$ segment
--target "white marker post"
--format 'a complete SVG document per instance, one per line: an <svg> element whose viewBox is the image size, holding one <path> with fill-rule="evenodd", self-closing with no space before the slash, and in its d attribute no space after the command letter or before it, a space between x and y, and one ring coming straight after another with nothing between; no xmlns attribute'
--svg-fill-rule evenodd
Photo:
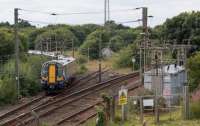
<svg viewBox="0 0 200 126"><path fill-rule="evenodd" d="M134 65L136 61L134 57L132 58L133 68L133 72L134 70Z"/></svg>

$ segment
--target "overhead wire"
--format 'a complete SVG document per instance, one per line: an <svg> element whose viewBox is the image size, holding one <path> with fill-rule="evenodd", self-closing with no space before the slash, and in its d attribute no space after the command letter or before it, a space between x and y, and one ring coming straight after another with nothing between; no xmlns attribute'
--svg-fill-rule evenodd
<svg viewBox="0 0 200 126"><path fill-rule="evenodd" d="M48 25L53 24L55 23L50 22L38 21L29 20L23 19L19 19L22 21L24 21L34 23L38 23Z"/></svg>
<svg viewBox="0 0 200 126"><path fill-rule="evenodd" d="M34 10L20 9L22 11L34 13L38 13L52 15L52 16L67 15L80 15L95 14L102 14L105 12L103 11L93 11L79 12L60 13L50 12L42 11ZM110 12L123 12L132 11L135 9L121 9L117 10L110 10Z"/></svg>
<svg viewBox="0 0 200 126"><path fill-rule="evenodd" d="M35 13L48 14L46 15L53 16L72 15L80 15L95 14L102 14L105 12L103 11L93 11L79 12L63 13L57 13L53 12L41 11L36 10L22 9L20 8L19 10L26 12ZM46 25L53 24L57 24L54 22L55 23L51 22L41 21L37 21L22 19L23 20L28 22L40 24ZM116 10L110 10L110 12L124 12L136 10L137 9L120 9ZM117 22L117 24L125 24L130 23L139 22L142 20L140 19L132 21ZM98 25L102 25L104 24L100 24ZM64 25L64 22L63 23Z"/></svg>
<svg viewBox="0 0 200 126"><path fill-rule="evenodd" d="M53 13L49 12L43 11L34 10L22 9L20 8L19 10L27 12L36 13L47 14L51 15Z"/></svg>
<svg viewBox="0 0 200 126"><path fill-rule="evenodd" d="M59 24L67 24L64 22L56 22L58 23L52 22L41 21L33 20L26 19L22 18L24 19L20 18L21 21L25 21L31 23L40 24L47 25L51 25L56 24L54 25ZM105 25L102 23L103 24L100 23L94 23L101 26ZM66 23L69 24L71 23ZM91 23L92 23L92 22L91 21ZM88 23L87 22L87 24L88 24Z"/></svg>
<svg viewBox="0 0 200 126"><path fill-rule="evenodd" d="M122 22L118 22L116 23L120 24L133 23L143 21L140 19L137 20L127 21Z"/></svg>

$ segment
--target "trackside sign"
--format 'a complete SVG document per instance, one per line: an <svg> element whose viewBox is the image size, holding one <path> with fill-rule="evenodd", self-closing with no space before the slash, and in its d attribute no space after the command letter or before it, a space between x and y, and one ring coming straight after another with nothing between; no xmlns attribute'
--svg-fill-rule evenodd
<svg viewBox="0 0 200 126"><path fill-rule="evenodd" d="M119 92L119 100L118 101L119 105L126 105L128 100L127 96L128 90L126 89L121 89Z"/></svg>

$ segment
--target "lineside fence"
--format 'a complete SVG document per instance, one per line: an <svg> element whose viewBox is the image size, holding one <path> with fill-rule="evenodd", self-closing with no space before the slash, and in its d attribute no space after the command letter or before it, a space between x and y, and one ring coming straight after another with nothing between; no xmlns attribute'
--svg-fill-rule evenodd
<svg viewBox="0 0 200 126"><path fill-rule="evenodd" d="M123 117L124 119L130 123L137 124L145 124L150 125L166 123L167 121L186 120L190 118L189 105L189 97L188 86L185 86L182 93L165 96L146 95L144 96L129 96L128 99L128 103L124 106L125 110L122 109L120 105L117 105L115 111L115 119L112 121L121 120L121 122Z"/></svg>

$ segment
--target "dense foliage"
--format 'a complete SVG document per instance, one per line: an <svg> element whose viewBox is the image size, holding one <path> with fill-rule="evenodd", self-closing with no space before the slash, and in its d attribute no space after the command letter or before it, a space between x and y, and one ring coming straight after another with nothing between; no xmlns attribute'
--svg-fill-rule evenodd
<svg viewBox="0 0 200 126"><path fill-rule="evenodd" d="M47 58L42 57L38 56L29 56L23 55L23 58L20 63L20 94L23 96L29 96L34 95L40 91L41 91L40 78L40 74L41 66L42 62L47 61ZM4 64L3 68L4 70L7 74L0 75L0 92L2 93L0 97L0 104L3 103L12 103L16 97L16 86L13 74L15 70L15 67L14 60L9 60L8 62Z"/></svg>
<svg viewBox="0 0 200 126"><path fill-rule="evenodd" d="M200 106L200 101L196 101L196 102L191 103L190 107L191 113L192 114L190 114L192 119L200 119L200 109L199 104Z"/></svg>
<svg viewBox="0 0 200 126"><path fill-rule="evenodd" d="M14 35L12 29L6 28L0 28L0 56L2 55L6 55L13 54L14 52L15 47L14 44ZM27 37L25 34L21 33L19 35L20 46L19 44L20 50L21 51L26 51L28 50Z"/></svg>
<svg viewBox="0 0 200 126"><path fill-rule="evenodd" d="M191 91L192 90L196 89L199 85L200 87L200 76L199 78L200 74L200 52L196 53L195 55L191 56L187 63L188 72L189 76L189 81Z"/></svg>
<svg viewBox="0 0 200 126"><path fill-rule="evenodd" d="M113 64L115 68L122 68L129 67L133 67L132 58L135 58L135 60L137 55L136 50L136 45L134 44L130 45L129 46L122 49L117 53L113 56L114 64ZM134 66L135 70L136 69L138 68L137 64L139 63L136 63ZM135 61L137 62L137 60Z"/></svg>
<svg viewBox="0 0 200 126"><path fill-rule="evenodd" d="M176 16L171 19L167 19L165 23L163 25L159 26L158 26L154 29L160 34L160 38L171 40L175 40L180 44L185 41L187 39L191 39L191 43L193 44L200 45L200 12L196 12L194 11L192 12L186 12L182 13L177 16Z"/></svg>
<svg viewBox="0 0 200 126"><path fill-rule="evenodd" d="M15 102L17 98L16 85L14 84L15 80L14 79L7 76L2 77L4 78L1 77L0 82L0 105L11 103L14 103Z"/></svg>
<svg viewBox="0 0 200 126"><path fill-rule="evenodd" d="M137 60L134 66L137 70L139 62L137 47L136 45L141 41L141 37L142 27L133 28L127 27L121 24L117 24L113 21L106 22L105 27L96 24L74 25L59 24L57 25L50 25L40 28L38 28L25 21L20 21L19 26L20 55L30 49L40 49L39 46L42 41L54 41L61 42L60 46L64 48L66 52L72 49L72 40L75 47L79 49L79 53L83 55L87 54L89 48L90 59L99 59L99 45L101 41L102 48L107 48L111 49L115 53L111 59L113 59L113 65L117 68L132 67L131 59L134 57ZM198 48L200 45L200 12L184 12L179 15L174 17L170 19L167 19L165 23L154 28L149 28L150 38L152 40L154 40L154 44L160 44L161 40L176 40L178 44L185 43L185 39L190 39L192 44L196 44ZM42 60L38 57L32 57L20 56L20 72L22 77L20 79L22 86L21 94L26 96L34 94L40 90L39 81L40 62L38 62ZM14 26L6 22L2 22L0 25L0 56L5 55L10 55L14 54L15 45L14 38ZM193 90L199 86L200 80L199 78L200 74L199 68L200 64L200 53L192 54L192 55L188 62L188 66L191 89ZM17 94L13 91L16 87L12 86L13 80L8 76L0 75L0 101L9 102L4 99L10 97L9 99L15 99L16 95ZM14 72L14 60L10 59L1 66L12 69L12 72ZM82 59L81 64L86 62L85 56L80 56L79 59ZM80 66L81 71L85 71L85 67ZM50 50L54 51L55 46L54 44ZM8 66L8 64L12 64L12 66Z"/></svg>

